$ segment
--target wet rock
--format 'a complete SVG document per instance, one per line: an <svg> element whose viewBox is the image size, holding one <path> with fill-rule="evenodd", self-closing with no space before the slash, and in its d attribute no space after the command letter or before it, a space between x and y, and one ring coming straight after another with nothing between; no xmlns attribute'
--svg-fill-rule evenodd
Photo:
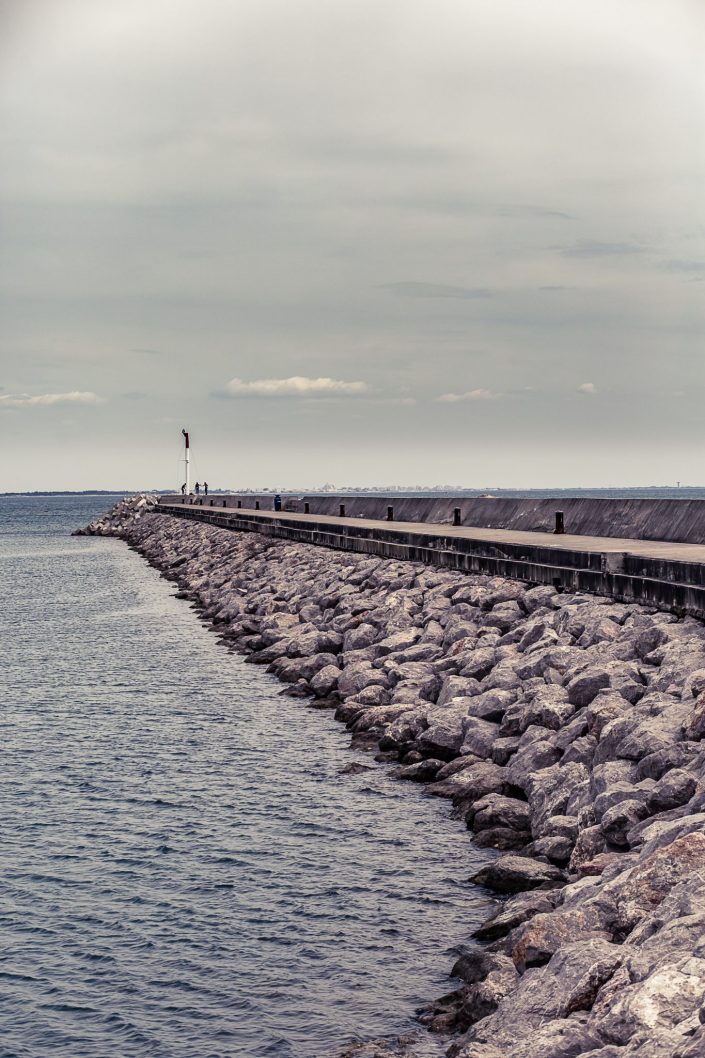
<svg viewBox="0 0 705 1058"><path fill-rule="evenodd" d="M474 931L473 936L479 940L491 941L505 936L536 915L541 913L545 914L551 912L556 905L560 891L556 889L547 891L537 890L519 893L509 898L484 924Z"/></svg>
<svg viewBox="0 0 705 1058"><path fill-rule="evenodd" d="M529 890L548 883L553 885L559 884L566 879L562 871L553 865L540 863L527 858L514 855L506 855L487 865L471 877L471 881L499 892L508 893L515 893Z"/></svg>
<svg viewBox="0 0 705 1058"><path fill-rule="evenodd" d="M434 754L447 761L459 753L464 742L464 726L466 719L464 709L457 710L447 707L439 709L437 707L427 713L428 727L417 736L416 744L421 751L426 754Z"/></svg>
<svg viewBox="0 0 705 1058"><path fill-rule="evenodd" d="M469 826L472 819L472 829L477 832L494 827L503 827L519 831L530 832L530 815L528 805L524 802L496 793L491 793L486 795L474 804L467 819Z"/></svg>
<svg viewBox="0 0 705 1058"><path fill-rule="evenodd" d="M529 831L519 830L510 827L496 826L479 831L475 834L474 843L477 847L508 851L523 849L530 843L531 835Z"/></svg>
<svg viewBox="0 0 705 1058"><path fill-rule="evenodd" d="M403 768L398 773L399 778L411 781L425 783L432 782L443 762L440 760L428 758Z"/></svg>
<svg viewBox="0 0 705 1058"><path fill-rule="evenodd" d="M485 953L481 965L482 975L479 979L468 981L468 987L464 990L457 1023L457 1027L462 1031L496 1011L500 1003L514 988L518 979L517 972L510 958L499 953ZM457 963L453 971L454 977L458 965Z"/></svg>
<svg viewBox="0 0 705 1058"><path fill-rule="evenodd" d="M506 788L505 770L487 761L480 761L474 763L469 767L454 774L443 782L444 791L437 791L432 787L428 788L427 793L442 793L442 796L447 796L450 789L455 804L464 816L477 800L490 793L500 793Z"/></svg>
<svg viewBox="0 0 705 1058"><path fill-rule="evenodd" d="M374 770L373 766L364 764L357 762L353 762L339 769L338 774L343 775L355 775Z"/></svg>
<svg viewBox="0 0 705 1058"><path fill-rule="evenodd" d="M319 670L312 678L310 682L311 689L316 696L322 698L329 696L337 687L340 674L340 670L337 666L329 665Z"/></svg>

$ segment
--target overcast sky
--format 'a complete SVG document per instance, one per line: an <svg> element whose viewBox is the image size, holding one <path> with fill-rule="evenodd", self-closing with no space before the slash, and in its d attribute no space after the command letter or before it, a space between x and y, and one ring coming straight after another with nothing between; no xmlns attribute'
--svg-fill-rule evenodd
<svg viewBox="0 0 705 1058"><path fill-rule="evenodd" d="M196 473L213 487L417 484L541 487L705 482L703 322L705 309L705 4L697 0L205 0L0 0L0 431L7 456L0 471L0 489L179 486L180 427L191 430Z"/></svg>

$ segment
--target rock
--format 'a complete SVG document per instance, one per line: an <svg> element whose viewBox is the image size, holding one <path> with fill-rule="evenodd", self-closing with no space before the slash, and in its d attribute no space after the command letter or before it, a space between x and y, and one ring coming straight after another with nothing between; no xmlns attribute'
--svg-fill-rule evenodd
<svg viewBox="0 0 705 1058"><path fill-rule="evenodd" d="M576 840L569 864L569 870L571 874L592 873L589 871L583 871L584 865L590 863L606 849L606 840L599 824L581 830Z"/></svg>
<svg viewBox="0 0 705 1058"><path fill-rule="evenodd" d="M464 742L464 726L466 718L464 709L456 710L448 707L440 709L435 708L427 714L428 727L418 735L416 743L421 752L434 755L445 761L453 758L459 753Z"/></svg>
<svg viewBox="0 0 705 1058"><path fill-rule="evenodd" d="M343 775L355 775L374 770L373 766L362 764L357 762L353 762L339 769L338 774Z"/></svg>
<svg viewBox="0 0 705 1058"><path fill-rule="evenodd" d="M590 905L586 907L566 910L559 909L546 913L539 913L513 931L509 939L511 957L519 973L524 973L529 967L545 965L560 948L573 943L590 939L610 940L610 938L598 910Z"/></svg>
<svg viewBox="0 0 705 1058"><path fill-rule="evenodd" d="M694 871L705 867L705 834L693 833L675 839L668 845L642 857L638 865L612 883L607 893L615 902L616 913L613 925L623 933L628 932L648 914L652 913L679 882L686 878Z"/></svg>
<svg viewBox="0 0 705 1058"><path fill-rule="evenodd" d="M570 800L582 789L587 794L589 770L583 765L571 763L566 765L559 764L543 769L533 775L527 789L532 816L532 834L537 838L550 834L550 821L553 816L572 814L568 809Z"/></svg>
<svg viewBox="0 0 705 1058"><path fill-rule="evenodd" d="M470 981L464 992L458 1020L457 1027L462 1030L490 1015L497 1009L501 1001L511 992L517 981L517 972L510 958L499 953L483 953L482 966L483 974L480 979ZM455 972L459 967L457 962L452 975L457 976Z"/></svg>
<svg viewBox="0 0 705 1058"><path fill-rule="evenodd" d="M416 643L420 635L420 630L412 626L396 632L380 641L376 644L379 655L383 655L406 649Z"/></svg>
<svg viewBox="0 0 705 1058"><path fill-rule="evenodd" d="M386 688L390 685L387 676L379 670L373 668L371 662L358 662L353 664L346 665L338 677L338 693L343 697L356 695L365 688L371 685L376 685Z"/></svg>
<svg viewBox="0 0 705 1058"><path fill-rule="evenodd" d="M496 793L489 793L476 802L471 810L472 822L472 829L476 832L499 826L519 831L530 832L530 817L528 805L524 802ZM467 819L470 826L470 815Z"/></svg>
<svg viewBox="0 0 705 1058"><path fill-rule="evenodd" d="M565 880L565 876L561 870L552 865L539 863L527 858L514 855L505 855L487 865L470 878L473 883L504 893L515 893L533 889L543 884L557 885Z"/></svg>
<svg viewBox="0 0 705 1058"><path fill-rule="evenodd" d="M528 845L532 837L528 830L517 830L513 828L499 826L495 826L480 831L475 834L474 841L475 845L482 848L490 848L503 851L523 849Z"/></svg>
<svg viewBox="0 0 705 1058"><path fill-rule="evenodd" d="M497 1011L476 1024L456 1052L459 1058L484 1058L481 1051L472 1051L471 1046L488 1043L495 1047L502 1058L574 1058L585 1053L589 1046L584 1017L576 1018L576 1012L590 1006L597 991L607 983L618 968L623 956L618 947L603 939L590 939L569 944L557 951L545 967L527 972L522 976L511 994L511 1015L502 1003ZM549 1042L539 1050L539 1039L541 1035ZM593 1035L595 1045L600 1041Z"/></svg>
<svg viewBox="0 0 705 1058"><path fill-rule="evenodd" d="M516 696L512 690L498 688L485 691L465 699L468 715L496 723L500 722L507 708L514 702Z"/></svg>
<svg viewBox="0 0 705 1058"><path fill-rule="evenodd" d="M698 741L702 739L705 734L705 693L701 693L695 700L695 703L692 711L685 720L684 725L684 734L687 739Z"/></svg>
<svg viewBox="0 0 705 1058"><path fill-rule="evenodd" d="M371 646L377 639L379 635L378 629L370 624L362 623L347 631L344 636L342 646L344 652L365 648Z"/></svg>
<svg viewBox="0 0 705 1058"><path fill-rule="evenodd" d="M314 654L327 653L336 653L342 648L342 636L334 631L322 631L314 629L310 631L290 636L288 640L287 651L290 658L309 657Z"/></svg>
<svg viewBox="0 0 705 1058"><path fill-rule="evenodd" d="M340 674L340 670L337 666L329 665L318 671L310 681L310 685L311 689L316 696L321 698L329 696L337 687Z"/></svg>
<svg viewBox="0 0 705 1058"><path fill-rule="evenodd" d="M507 781L525 791L531 787L535 773L556 764L560 756L560 752L547 739L539 738L523 745L519 745L507 768Z"/></svg>
<svg viewBox="0 0 705 1058"><path fill-rule="evenodd" d="M595 670L579 675L569 682L567 689L569 701L575 706L588 706L601 690L610 686L610 677L608 672L602 669Z"/></svg>
<svg viewBox="0 0 705 1058"><path fill-rule="evenodd" d="M437 779L439 781L451 778L459 772L471 767L479 760L470 756L456 758L452 761L444 764L437 774Z"/></svg>
<svg viewBox="0 0 705 1058"><path fill-rule="evenodd" d="M697 777L687 770L675 768L667 772L657 783L651 791L647 801L648 814L652 815L685 805L692 798L697 786Z"/></svg>
<svg viewBox="0 0 705 1058"><path fill-rule="evenodd" d="M511 897L481 926L472 933L473 937L485 941L495 940L506 935L539 913L547 913L552 911L556 904L560 890L555 889L550 891L537 890L523 892Z"/></svg>
<svg viewBox="0 0 705 1058"><path fill-rule="evenodd" d="M636 780L647 778L658 780L671 769L686 768L701 751L700 745L695 742L690 741L677 743L647 755L638 763L636 771Z"/></svg>
<svg viewBox="0 0 705 1058"><path fill-rule="evenodd" d="M486 761L473 763L470 767L455 774L444 782L444 787L456 791L452 794L454 802L462 814L466 814L475 801L490 793L501 793L505 788L506 782L504 769ZM435 792L431 786L426 792L430 793ZM449 796L444 790L443 796Z"/></svg>
<svg viewBox="0 0 705 1058"><path fill-rule="evenodd" d="M429 758L416 763L412 764L402 769L398 772L398 778L423 783L432 782L443 762L440 760Z"/></svg>
<svg viewBox="0 0 705 1058"><path fill-rule="evenodd" d="M629 847L628 833L631 828L650 814L644 801L633 800L623 800L606 811L602 817L600 827L607 841L620 847Z"/></svg>
<svg viewBox="0 0 705 1058"><path fill-rule="evenodd" d="M491 758L493 762L499 765L505 765L519 748L520 736L510 736L508 737L499 737L493 742L491 753Z"/></svg>
<svg viewBox="0 0 705 1058"><path fill-rule="evenodd" d="M473 694L476 685L475 681L456 675L450 675L443 680L438 696L436 705L443 706L447 704L454 698Z"/></svg>
<svg viewBox="0 0 705 1058"><path fill-rule="evenodd" d="M590 734L599 739L605 727L612 721L625 715L631 707L631 703L627 702L622 696L609 689L600 690L587 707L587 723Z"/></svg>
<svg viewBox="0 0 705 1058"><path fill-rule="evenodd" d="M460 750L461 754L472 754L481 758L489 758L493 744L499 732L499 725L473 717L466 717L463 727L464 733L463 741Z"/></svg>
<svg viewBox="0 0 705 1058"><path fill-rule="evenodd" d="M520 606L527 614L531 614L541 607L550 607L555 603L559 601L560 597L557 593L554 588L540 585L534 588L528 589L518 600Z"/></svg>

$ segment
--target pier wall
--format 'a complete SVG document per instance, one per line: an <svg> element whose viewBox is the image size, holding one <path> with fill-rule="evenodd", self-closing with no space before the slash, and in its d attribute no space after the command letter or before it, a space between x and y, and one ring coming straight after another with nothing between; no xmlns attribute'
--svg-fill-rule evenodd
<svg viewBox="0 0 705 1058"><path fill-rule="evenodd" d="M420 562L452 570L516 579L536 584L549 584L561 590L587 592L607 596L619 601L639 603L705 619L705 565L611 551L602 553L591 550L552 548L542 541L535 544L503 542L499 544L464 536L443 536L442 526L430 525L428 534L406 530L402 524L372 527L328 520L297 520L249 510L234 510L209 504L210 496L202 505L177 504L162 508L165 514L206 523L230 530L260 533L267 536L394 559Z"/></svg>
<svg viewBox="0 0 705 1058"><path fill-rule="evenodd" d="M460 509L461 525L523 531L551 532L554 528L556 510L564 512L565 531L570 534L705 544L705 500L689 499L608 499L587 497L552 499L487 497L454 498L430 496L418 497L326 495L282 496L283 512L303 513L307 503L310 514L331 517L338 515L341 503L345 505L346 516L354 518L386 519L388 506L392 506L394 521L451 524L456 507ZM272 493L219 495L200 498L206 506L217 506L253 508L258 502L262 511L273 510ZM159 502L180 502L181 496L163 496Z"/></svg>

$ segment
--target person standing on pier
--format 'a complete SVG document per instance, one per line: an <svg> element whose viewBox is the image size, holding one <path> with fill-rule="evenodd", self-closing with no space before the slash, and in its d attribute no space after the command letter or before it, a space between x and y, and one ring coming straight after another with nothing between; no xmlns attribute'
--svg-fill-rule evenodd
<svg viewBox="0 0 705 1058"><path fill-rule="evenodd" d="M206 482L205 481L203 486L204 490L204 495L207 496L208 496L208 483Z"/></svg>
<svg viewBox="0 0 705 1058"><path fill-rule="evenodd" d="M200 495L200 483L196 481L195 486L195 491L196 495Z"/></svg>
<svg viewBox="0 0 705 1058"><path fill-rule="evenodd" d="M184 482L181 487L181 492L182 496L185 495L186 491L186 485Z"/></svg>

